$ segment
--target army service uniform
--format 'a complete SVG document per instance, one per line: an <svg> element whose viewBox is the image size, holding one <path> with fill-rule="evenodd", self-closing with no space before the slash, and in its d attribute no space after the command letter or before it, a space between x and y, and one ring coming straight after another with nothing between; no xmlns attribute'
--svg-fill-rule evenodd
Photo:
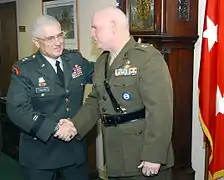
<svg viewBox="0 0 224 180"><path fill-rule="evenodd" d="M137 168L143 160L150 162L159 163L162 165L160 169L161 172L173 166L173 155L171 139L172 132L173 112L173 97L171 80L168 68L161 54L154 47L144 44L138 44L132 37L119 53L110 67L108 67L108 72L105 74L106 65L109 57L108 52L104 52L98 59L95 66L93 85L93 90L80 110L73 119L73 121L79 132L79 137L84 136L91 129L98 119L102 118L102 125L107 172L110 177L116 177L141 176L141 169ZM107 81L114 98L120 106L124 113L117 112L114 107L114 100L112 100L104 85ZM145 109L145 118L138 113ZM106 74L107 80L106 82L104 78ZM160 180L166 180L161 177Z"/></svg>
<svg viewBox="0 0 224 180"><path fill-rule="evenodd" d="M8 92L7 111L10 118L15 124L21 128L22 132L20 136L20 154L19 156L21 165L37 170L44 169L59 169L65 167L71 166L75 167L86 166L87 160L87 146L85 140L79 141L74 139L69 142L64 142L52 136L56 126L60 119L73 117L81 107L83 99L85 84L92 83L93 64L82 57L78 51L72 51L64 50L61 58L63 66L64 78L64 86L61 82L52 66L39 51L33 55L15 63L13 70L11 82ZM86 170L83 174L87 174Z"/></svg>

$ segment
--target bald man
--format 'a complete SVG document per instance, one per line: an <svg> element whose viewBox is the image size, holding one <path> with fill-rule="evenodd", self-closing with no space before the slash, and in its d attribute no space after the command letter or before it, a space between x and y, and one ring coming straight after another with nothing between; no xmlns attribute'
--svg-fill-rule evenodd
<svg viewBox="0 0 224 180"><path fill-rule="evenodd" d="M128 21L124 13L119 9L112 7L108 7L94 14L92 21L92 35L99 49L103 50L95 65L94 83L92 92L87 99L84 105L72 120L77 130L78 134L77 138L83 138L100 118L102 122L106 166L109 179L125 179L140 180L146 179L155 180L171 180L171 168L173 165L173 155L171 139L172 134L173 112L173 93L170 75L168 68L161 54L154 47L138 43L130 35L129 30Z"/></svg>

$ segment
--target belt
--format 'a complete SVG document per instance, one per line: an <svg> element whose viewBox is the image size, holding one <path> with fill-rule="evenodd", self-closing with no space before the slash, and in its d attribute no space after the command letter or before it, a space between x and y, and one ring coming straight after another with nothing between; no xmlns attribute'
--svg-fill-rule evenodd
<svg viewBox="0 0 224 180"><path fill-rule="evenodd" d="M140 119L141 118L145 118L145 108L142 109L134 112L121 114L117 115L112 115L102 114L101 116L102 124L105 126L116 126L123 123L130 122L134 120Z"/></svg>

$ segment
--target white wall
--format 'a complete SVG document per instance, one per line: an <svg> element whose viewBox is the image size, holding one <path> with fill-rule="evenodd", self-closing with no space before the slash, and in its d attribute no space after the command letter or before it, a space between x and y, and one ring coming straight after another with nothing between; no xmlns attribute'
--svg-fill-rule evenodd
<svg viewBox="0 0 224 180"><path fill-rule="evenodd" d="M79 28L80 44L80 50L83 56L89 59L90 60L95 61L99 55L100 52L97 49L94 45L94 44L91 37L91 17L94 12L104 7L116 4L116 0L97 0L97 4L96 1L83 0L79 0L78 3ZM105 173L103 165L103 158L102 137L101 130L99 127L99 131L98 136L96 141L97 147L97 165L101 177L105 177ZM87 87L86 92L87 95L90 91L92 87Z"/></svg>
<svg viewBox="0 0 224 180"><path fill-rule="evenodd" d="M96 0L92 1L88 0L79 0L78 4L79 10L79 25L80 45L80 49L84 56L92 60L96 60L96 59L99 54L99 52L94 45L94 44L91 37L91 17L95 11L107 6L114 5L116 4L116 0Z"/></svg>
<svg viewBox="0 0 224 180"><path fill-rule="evenodd" d="M18 38L19 46L19 56L20 58L25 57L31 54L36 50L34 46L31 41L30 28L31 25L37 17L39 17L42 13L42 7L41 0L17 0L18 8L17 6L18 12L17 11L18 17L17 16L18 21L18 26L26 26L27 28L27 32L19 32L19 40Z"/></svg>

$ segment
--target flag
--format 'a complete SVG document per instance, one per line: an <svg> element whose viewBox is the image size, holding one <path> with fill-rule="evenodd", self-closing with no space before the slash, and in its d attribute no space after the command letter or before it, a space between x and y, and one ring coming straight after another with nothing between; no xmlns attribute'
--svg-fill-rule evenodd
<svg viewBox="0 0 224 180"><path fill-rule="evenodd" d="M224 177L224 20L223 16L224 10L224 0L207 0L206 5L204 20L204 24L202 38L201 60L200 64L199 79L198 83L199 93L199 115L202 126L203 131L208 140L209 144L209 150L210 154L209 161L209 179L216 179Z"/></svg>

